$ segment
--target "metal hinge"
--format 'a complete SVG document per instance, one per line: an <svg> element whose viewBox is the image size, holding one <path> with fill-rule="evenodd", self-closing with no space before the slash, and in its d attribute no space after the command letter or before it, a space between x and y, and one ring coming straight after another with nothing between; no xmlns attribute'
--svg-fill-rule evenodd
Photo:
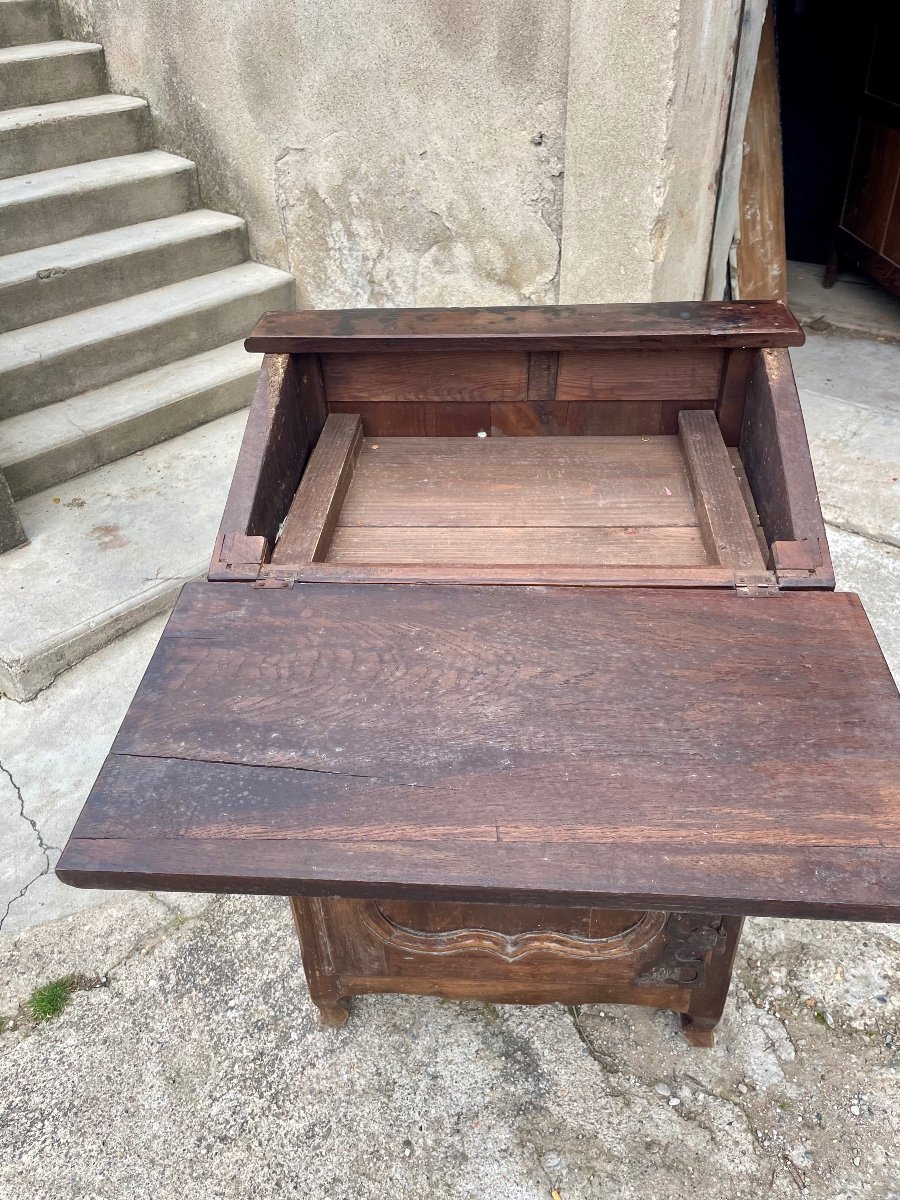
<svg viewBox="0 0 900 1200"><path fill-rule="evenodd" d="M781 594L776 577L772 574L766 573L764 574L735 574L735 587L739 595L750 597L773 596Z"/></svg>
<svg viewBox="0 0 900 1200"><path fill-rule="evenodd" d="M289 589L293 588L295 580L291 577L287 578L283 578L275 576L261 576L256 579L253 584L253 588L274 589Z"/></svg>

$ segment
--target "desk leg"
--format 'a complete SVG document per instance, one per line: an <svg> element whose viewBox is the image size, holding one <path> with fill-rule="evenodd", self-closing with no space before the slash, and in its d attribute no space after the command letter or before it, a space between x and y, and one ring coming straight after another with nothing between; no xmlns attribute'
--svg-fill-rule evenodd
<svg viewBox="0 0 900 1200"><path fill-rule="evenodd" d="M699 1048L712 1048L715 1043L714 1031L722 1015L730 986L734 959L739 942L743 923L743 917L723 917L721 926L726 938L724 952L710 954L704 983L690 1002L689 1011L681 1014L682 1031L690 1044Z"/></svg>
<svg viewBox="0 0 900 1200"><path fill-rule="evenodd" d="M350 1014L350 998L341 993L340 980L333 966L326 929L322 913L322 903L319 899L291 896L290 901L294 922L301 943L302 959L311 998L318 1009L320 1022L323 1026L336 1028L345 1024Z"/></svg>

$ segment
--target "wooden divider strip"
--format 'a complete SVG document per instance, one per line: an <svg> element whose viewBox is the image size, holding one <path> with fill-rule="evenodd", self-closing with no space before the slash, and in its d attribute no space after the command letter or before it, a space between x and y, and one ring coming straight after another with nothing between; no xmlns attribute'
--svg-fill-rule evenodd
<svg viewBox="0 0 900 1200"><path fill-rule="evenodd" d="M362 422L357 414L332 414L327 417L320 437L311 456L285 521L284 527L272 556L273 565L304 564L323 560L326 555L363 441Z"/></svg>
<svg viewBox="0 0 900 1200"><path fill-rule="evenodd" d="M765 564L715 415L708 410L682 410L679 414L679 429L685 461L695 501L701 534L712 564L727 566L739 571L764 572Z"/></svg>

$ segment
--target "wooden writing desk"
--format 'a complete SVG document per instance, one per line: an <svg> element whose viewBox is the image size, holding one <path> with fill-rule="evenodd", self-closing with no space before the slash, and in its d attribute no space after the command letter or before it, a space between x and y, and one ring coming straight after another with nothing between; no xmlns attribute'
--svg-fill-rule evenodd
<svg viewBox="0 0 900 1200"><path fill-rule="evenodd" d="M894 686L857 596L836 594L786 352L756 349L766 340L798 340L783 305L701 306L631 316L660 345L645 349L620 309L270 315L248 344L280 352L265 361L208 583L186 587L58 866L59 877L76 885L291 895L311 992L326 1022L342 1023L352 994L389 990L518 1002L631 1002L675 1009L694 1044L709 1045L725 999L743 914L882 920L900 919L900 712ZM471 341L483 326L493 350ZM431 344L450 325L449 348Z"/></svg>

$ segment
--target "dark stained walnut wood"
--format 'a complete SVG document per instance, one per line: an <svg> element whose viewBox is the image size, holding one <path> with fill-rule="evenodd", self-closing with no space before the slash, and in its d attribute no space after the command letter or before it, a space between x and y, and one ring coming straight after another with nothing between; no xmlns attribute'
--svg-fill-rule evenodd
<svg viewBox="0 0 900 1200"><path fill-rule="evenodd" d="M798 541L806 547L812 566L812 570L786 570L777 572L780 587L834 588L834 578L799 399L788 354L781 350L764 350L756 356L749 384L749 391L740 442L740 453L764 531L770 544L779 541Z"/></svg>
<svg viewBox="0 0 900 1200"><path fill-rule="evenodd" d="M326 558L333 533L336 527L362 444L362 428L359 416L329 414L300 483L272 557L272 563L309 563Z"/></svg>
<svg viewBox="0 0 900 1200"><path fill-rule="evenodd" d="M692 1045L709 1046L724 1006L743 915L900 920L900 716L895 689L857 597L836 594L788 347L804 336L784 304L764 302L266 314L246 345L266 354L206 585L187 586L57 868L61 879L79 886L274 893L290 896L310 991L326 1026L345 1023L352 996L385 991L519 1003L633 1003L673 1009Z"/></svg>
<svg viewBox="0 0 900 1200"><path fill-rule="evenodd" d="M253 578L260 563L264 561L296 489L308 457L319 436L326 416L319 361L314 355L265 356L218 534L209 573L209 579ZM252 549L247 537L255 538L255 559L243 557Z"/></svg>
<svg viewBox="0 0 900 1200"><path fill-rule="evenodd" d="M900 715L894 686L856 597L812 592L751 599L726 592L439 587L306 585L275 592L225 584L186 587L59 866L62 879L87 886L126 886L421 899L474 900L895 920L900 916Z"/></svg>
<svg viewBox="0 0 900 1200"><path fill-rule="evenodd" d="M245 343L248 351L269 353L366 352L379 351L505 348L516 345L534 352L577 349L641 350L658 348L677 349L706 346L747 348L802 345L805 336L790 311L779 301L687 302L620 305L542 306L444 309L375 309L265 313Z"/></svg>
<svg viewBox="0 0 900 1200"><path fill-rule="evenodd" d="M765 566L755 532L715 416L712 412L683 410L679 415L679 428L683 452L694 497L700 530L710 562L733 567L736 572L761 575Z"/></svg>
<svg viewBox="0 0 900 1200"><path fill-rule="evenodd" d="M525 400L528 376L528 357L523 351L494 349L471 352L424 352L399 355L331 353L323 356L324 381L329 404L416 403L482 404Z"/></svg>

